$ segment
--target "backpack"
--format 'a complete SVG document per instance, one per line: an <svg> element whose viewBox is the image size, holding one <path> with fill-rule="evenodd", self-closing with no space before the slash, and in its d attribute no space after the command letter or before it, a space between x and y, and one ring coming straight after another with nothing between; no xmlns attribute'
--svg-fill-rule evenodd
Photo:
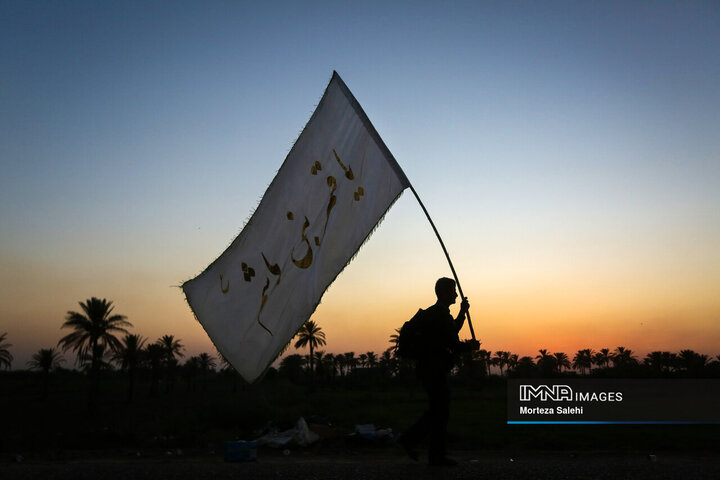
<svg viewBox="0 0 720 480"><path fill-rule="evenodd" d="M400 357L405 359L416 360L421 357L425 349L423 338L422 325L422 321L425 311L420 308L417 313L409 320L405 322L401 328L399 333L396 354Z"/></svg>

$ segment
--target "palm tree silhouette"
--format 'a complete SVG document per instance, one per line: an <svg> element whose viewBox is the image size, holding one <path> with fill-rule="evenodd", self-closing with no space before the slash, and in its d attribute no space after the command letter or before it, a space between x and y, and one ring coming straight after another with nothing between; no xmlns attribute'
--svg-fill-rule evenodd
<svg viewBox="0 0 720 480"><path fill-rule="evenodd" d="M312 375L314 362L313 353L315 348L326 345L325 334L319 326L312 320L307 320L299 329L296 335L298 339L293 346L296 348L304 348L305 346L309 346L310 354L309 356L310 360L310 371Z"/></svg>
<svg viewBox="0 0 720 480"><path fill-rule="evenodd" d="M395 355L397 351L399 343L400 328L396 328L394 334L390 335L389 341L392 345L391 350L392 354Z"/></svg>
<svg viewBox="0 0 720 480"><path fill-rule="evenodd" d="M107 348L114 352L121 348L121 343L114 334L121 333L128 333L124 327L133 327L124 315L111 315L114 308L111 301L94 297L83 302L78 302L83 312L67 311L66 319L61 328L71 328L75 330L61 339L58 344L65 351L71 349L76 353L79 364L91 358L90 367L91 385L88 404L93 405L94 396L98 387L98 375L103 355Z"/></svg>
<svg viewBox="0 0 720 480"><path fill-rule="evenodd" d="M143 350L143 346L146 340L136 334L126 334L122 341L122 345L113 355L113 361L119 363L122 370L126 370L128 377L128 392L127 401L131 403L134 391L135 375L137 370L142 360Z"/></svg>
<svg viewBox="0 0 720 480"><path fill-rule="evenodd" d="M637 363L637 361L633 354L632 350L626 348L622 346L618 346L615 350L610 358L615 368L616 367L623 367L635 364Z"/></svg>
<svg viewBox="0 0 720 480"><path fill-rule="evenodd" d="M0 369L4 366L8 369L10 369L13 358L8 349L13 344L5 343L6 335L7 337L7 332L0 335Z"/></svg>
<svg viewBox="0 0 720 480"><path fill-rule="evenodd" d="M492 353L485 349L481 349L473 353L473 358L479 361L483 374L489 376L490 374L490 366L492 362L491 359Z"/></svg>
<svg viewBox="0 0 720 480"><path fill-rule="evenodd" d="M213 372L217 365L214 358L207 353L203 352L198 357L198 366L200 370L202 378L203 386L204 391L207 387L207 377L212 370Z"/></svg>
<svg viewBox="0 0 720 480"><path fill-rule="evenodd" d="M173 335L164 335L156 341L156 344L162 347L164 354L165 360L171 362L177 359L174 357L182 357L185 355L181 352L184 350L184 346L180 343L180 339L176 340Z"/></svg>
<svg viewBox="0 0 720 480"><path fill-rule="evenodd" d="M393 353L393 349L394 348L390 347L384 351L381 356L379 362L380 371L383 376L387 378L391 377L396 374L398 369L399 363L397 357ZM343 358L345 356L340 356Z"/></svg>
<svg viewBox="0 0 720 480"><path fill-rule="evenodd" d="M502 377L504 367L508 364L509 360L510 352L504 351L495 351L495 357L492 359L494 364L498 366L500 370L500 374Z"/></svg>
<svg viewBox="0 0 720 480"><path fill-rule="evenodd" d="M316 376L321 377L325 376L325 351L320 350L314 352Z"/></svg>
<svg viewBox="0 0 720 480"><path fill-rule="evenodd" d="M33 355L31 360L27 362L31 369L41 370L43 373L43 381L44 385L43 392L43 398L47 398L49 391L49 375L50 371L59 367L65 360L58 351L53 348L41 349Z"/></svg>
<svg viewBox="0 0 720 480"><path fill-rule="evenodd" d="M702 374L709 360L708 356L703 354L699 354L692 350L688 349L685 349L680 351L679 355L677 357L677 363L684 371L691 375L697 375Z"/></svg>
<svg viewBox="0 0 720 480"><path fill-rule="evenodd" d="M188 391L195 391L195 379L199 369L199 357L195 356L192 356L182 365L181 370L182 374L186 381L187 385Z"/></svg>
<svg viewBox="0 0 720 480"><path fill-rule="evenodd" d="M198 357L199 361L199 367L203 370L208 372L215 369L217 365L214 358L207 353L202 352Z"/></svg>
<svg viewBox="0 0 720 480"><path fill-rule="evenodd" d="M157 392L162 364L165 354L163 347L157 343L154 343L149 345L145 348L143 357L146 364L149 365L151 372L151 384L150 395L155 395Z"/></svg>
<svg viewBox="0 0 720 480"><path fill-rule="evenodd" d="M536 371L537 371L537 367L532 358L528 356L524 356L519 359L515 370L518 375L525 376L534 376Z"/></svg>
<svg viewBox="0 0 720 480"><path fill-rule="evenodd" d="M348 373L353 372L354 372L357 366L358 362L354 352L347 352L343 354L345 359L345 365L348 371Z"/></svg>
<svg viewBox="0 0 720 480"><path fill-rule="evenodd" d="M377 355L372 351L370 351L365 354L367 359L366 364L368 368L373 368L377 366Z"/></svg>
<svg viewBox="0 0 720 480"><path fill-rule="evenodd" d="M280 363L279 373L293 381L298 381L302 374L305 363L305 360L302 355L295 354L285 356Z"/></svg>
<svg viewBox="0 0 720 480"><path fill-rule="evenodd" d="M608 348L603 348L593 356L593 362L599 367L603 367L607 368L611 360L612 356Z"/></svg>
<svg viewBox="0 0 720 480"><path fill-rule="evenodd" d="M519 363L519 355L517 354L511 354L508 359L507 365L508 369L508 374L509 374L511 370L515 370L517 367Z"/></svg>
<svg viewBox="0 0 720 480"><path fill-rule="evenodd" d="M321 360L322 364L322 369L325 373L325 374L331 378L335 377L337 372L337 368L335 355L328 353L323 356Z"/></svg>
<svg viewBox="0 0 720 480"><path fill-rule="evenodd" d="M583 350L578 350L576 354L573 359L573 368L580 369L581 375L585 375L586 371L591 369L594 352L590 349L581 349Z"/></svg>
<svg viewBox="0 0 720 480"><path fill-rule="evenodd" d="M672 368L674 368L677 363L677 355L673 353L665 351L654 351L647 354L643 361L644 365L657 375L665 375L669 373Z"/></svg>
<svg viewBox="0 0 720 480"><path fill-rule="evenodd" d="M166 388L166 392L170 392L174 385L174 374L178 361L176 357L183 357L184 346L180 343L180 339L176 340L173 335L164 335L156 341L156 344L160 346L163 352L163 359L165 364L167 380Z"/></svg>
<svg viewBox="0 0 720 480"><path fill-rule="evenodd" d="M562 372L562 368L570 368L571 364L570 365L569 357L563 352L557 352L553 354L555 361L556 368L558 372Z"/></svg>
<svg viewBox="0 0 720 480"><path fill-rule="evenodd" d="M548 349L539 349L539 355L536 356L537 362L536 362L538 367L543 373L548 374L554 372L556 369L556 359L552 354L548 353Z"/></svg>

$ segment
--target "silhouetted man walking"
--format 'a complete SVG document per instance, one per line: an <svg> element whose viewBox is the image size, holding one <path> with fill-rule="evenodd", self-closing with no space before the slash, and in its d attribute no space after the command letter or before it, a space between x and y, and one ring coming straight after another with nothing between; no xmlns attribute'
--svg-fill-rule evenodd
<svg viewBox="0 0 720 480"><path fill-rule="evenodd" d="M414 425L399 438L398 442L413 459L417 460L418 456L415 449L418 443L428 436L430 440L428 453L429 465L450 466L458 463L446 456L446 442L450 400L449 374L454 364L454 356L462 351L479 349L479 342L474 340L467 342L460 342L458 334L464 322L469 306L467 298L462 300L459 315L453 320L448 307L456 302L457 295L455 287L455 281L449 278L440 278L435 284L436 303L422 312L417 329L421 347L416 359L416 368L417 374L428 396L429 408Z"/></svg>

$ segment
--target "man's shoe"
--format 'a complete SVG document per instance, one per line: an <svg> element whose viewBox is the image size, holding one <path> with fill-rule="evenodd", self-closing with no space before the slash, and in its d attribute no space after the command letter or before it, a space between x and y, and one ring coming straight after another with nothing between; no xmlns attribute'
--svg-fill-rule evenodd
<svg viewBox="0 0 720 480"><path fill-rule="evenodd" d="M401 435L397 440L397 443L412 460L417 461L419 460L419 456L412 443L408 439Z"/></svg>
<svg viewBox="0 0 720 480"><path fill-rule="evenodd" d="M429 465L432 466L455 466L459 463L457 461L446 457L443 457L439 458L429 459Z"/></svg>

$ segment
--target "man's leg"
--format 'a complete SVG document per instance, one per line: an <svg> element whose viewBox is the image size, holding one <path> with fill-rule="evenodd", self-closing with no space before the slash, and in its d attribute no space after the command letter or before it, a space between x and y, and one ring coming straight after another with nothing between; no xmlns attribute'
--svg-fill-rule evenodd
<svg viewBox="0 0 720 480"><path fill-rule="evenodd" d="M410 457L417 461L418 457L416 450L417 445L427 437L431 433L433 412L432 413L433 395L431 386L434 384L432 375L424 368L419 368L417 372L420 381L428 396L429 403L429 407L417 421L401 435L398 441Z"/></svg>
<svg viewBox="0 0 720 480"><path fill-rule="evenodd" d="M417 445L427 436L430 430L429 411L428 409L416 422L416 423L403 433L398 440L398 442L412 459L416 461L419 459L416 449Z"/></svg>
<svg viewBox="0 0 720 480"><path fill-rule="evenodd" d="M427 418L430 437L429 453L428 454L430 463L441 463L446 459L447 437L447 429L449 417L450 395L449 378L445 375L435 377L426 387L428 393L430 406L428 420Z"/></svg>

